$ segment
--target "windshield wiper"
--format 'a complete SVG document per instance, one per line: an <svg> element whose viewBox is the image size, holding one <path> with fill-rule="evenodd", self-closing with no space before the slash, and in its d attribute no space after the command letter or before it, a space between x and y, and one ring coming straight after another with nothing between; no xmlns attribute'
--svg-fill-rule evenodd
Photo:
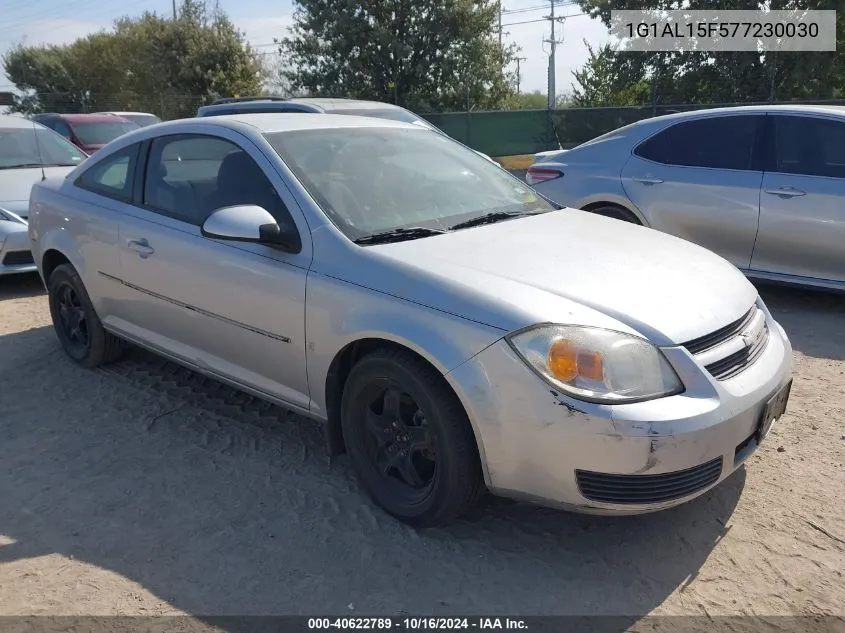
<svg viewBox="0 0 845 633"><path fill-rule="evenodd" d="M535 215L537 212L515 211L506 212L502 211L492 212L456 224L450 227L450 230L455 230L474 227L487 224L491 224L499 221L526 215Z"/></svg>
<svg viewBox="0 0 845 633"><path fill-rule="evenodd" d="M407 227L394 229L376 233L353 240L356 244L362 245L395 242L420 238L446 233L446 230L421 227Z"/></svg>

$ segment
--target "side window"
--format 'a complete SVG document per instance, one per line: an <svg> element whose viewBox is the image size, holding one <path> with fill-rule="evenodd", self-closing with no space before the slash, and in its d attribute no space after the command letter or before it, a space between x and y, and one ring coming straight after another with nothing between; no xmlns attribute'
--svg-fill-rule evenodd
<svg viewBox="0 0 845 633"><path fill-rule="evenodd" d="M56 121L53 122L52 128L57 132L67 139L71 139L72 133L70 127L62 121Z"/></svg>
<svg viewBox="0 0 845 633"><path fill-rule="evenodd" d="M94 165L82 173L75 181L75 185L87 190L112 198L129 202L132 200L134 171L139 149L139 144L134 144L115 153Z"/></svg>
<svg viewBox="0 0 845 633"><path fill-rule="evenodd" d="M845 178L845 123L821 118L790 116L778 116L774 116L776 135L776 171L783 173L840 178Z"/></svg>
<svg viewBox="0 0 845 633"><path fill-rule="evenodd" d="M658 162L679 166L697 167L738 170L752 170L752 157L759 116L721 116L678 123L647 141L637 149L637 154ZM651 158L640 153L641 149L655 157Z"/></svg>
<svg viewBox="0 0 845 633"><path fill-rule="evenodd" d="M237 145L225 139L202 135L187 134L158 137L151 142L144 183L143 203L145 207L162 214L200 227L210 213L222 207L248 204L261 206L282 222L292 222L274 187L249 154Z"/></svg>
<svg viewBox="0 0 845 633"><path fill-rule="evenodd" d="M644 141L634 150L634 154L641 157L658 163L669 164L671 161L671 146L670 137L673 127L660 132Z"/></svg>

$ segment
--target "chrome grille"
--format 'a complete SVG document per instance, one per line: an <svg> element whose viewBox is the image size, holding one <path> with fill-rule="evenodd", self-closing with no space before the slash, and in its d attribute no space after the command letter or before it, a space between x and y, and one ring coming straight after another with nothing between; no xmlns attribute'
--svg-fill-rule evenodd
<svg viewBox="0 0 845 633"><path fill-rule="evenodd" d="M718 481L722 471L722 456L689 469L667 473L648 475L618 475L576 470L576 478L580 492L587 499L603 503L624 504L647 504L664 502L684 497L704 489Z"/></svg>
<svg viewBox="0 0 845 633"><path fill-rule="evenodd" d="M709 334L682 344L705 368L713 376L718 380L727 380L738 375L757 360L765 351L770 335L764 314L755 304L744 316L730 324Z"/></svg>
<svg viewBox="0 0 845 633"><path fill-rule="evenodd" d="M764 327L763 333L751 347L747 347L725 358L706 366L706 368L713 376L719 380L727 380L737 375L757 360L765 350L769 337L768 327Z"/></svg>
<svg viewBox="0 0 845 633"><path fill-rule="evenodd" d="M758 310L756 306L753 306L743 317L732 323L710 334L700 337L688 342L683 345L691 354L696 355L713 348L738 335L743 329L749 325L756 315Z"/></svg>

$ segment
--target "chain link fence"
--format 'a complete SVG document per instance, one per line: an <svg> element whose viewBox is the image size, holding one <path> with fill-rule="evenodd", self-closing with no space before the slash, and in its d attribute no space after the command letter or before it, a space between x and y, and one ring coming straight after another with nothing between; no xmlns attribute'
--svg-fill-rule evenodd
<svg viewBox="0 0 845 633"><path fill-rule="evenodd" d="M753 104L746 103L680 104L585 108L569 107L553 109L454 112L444 113L419 113L425 118L454 138L479 151L497 157L531 154L560 147L569 148L617 128L646 118L672 113L711 108ZM135 95L124 93L105 95L87 95L83 98L66 94L40 94L37 108L31 107L30 111L70 114L106 111L132 111L153 113L165 120L193 117L200 106L212 102L215 97L192 95L166 94ZM826 105L845 105L845 99L781 102ZM26 99L18 102L18 109L27 111Z"/></svg>
<svg viewBox="0 0 845 633"><path fill-rule="evenodd" d="M212 102L216 97L166 93L144 94L121 92L120 93L100 94L40 93L37 100L29 97L18 98L16 110L26 113L46 113L73 114L115 111L147 112L158 116L164 120L193 117L200 106Z"/></svg>

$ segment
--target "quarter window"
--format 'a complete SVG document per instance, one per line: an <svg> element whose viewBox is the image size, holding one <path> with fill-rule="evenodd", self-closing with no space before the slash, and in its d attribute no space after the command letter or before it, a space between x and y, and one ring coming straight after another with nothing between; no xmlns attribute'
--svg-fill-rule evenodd
<svg viewBox="0 0 845 633"><path fill-rule="evenodd" d="M220 208L239 205L259 205L281 222L292 222L275 188L249 154L236 144L218 137L188 134L158 137L151 143L144 184L143 201L144 206L159 213L200 227L210 213Z"/></svg>
<svg viewBox="0 0 845 633"><path fill-rule="evenodd" d="M115 153L94 165L79 176L75 184L80 187L105 196L125 201L131 201L133 193L133 177L140 144L134 144Z"/></svg>
<svg viewBox="0 0 845 633"><path fill-rule="evenodd" d="M840 178L845 178L845 123L823 118L784 116L775 116L777 171L783 173Z"/></svg>
<svg viewBox="0 0 845 633"><path fill-rule="evenodd" d="M636 148L635 154L652 161L679 166L697 167L738 170L752 170L752 158L757 124L760 117L754 116L727 116L725 117L713 117L678 123L652 137Z"/></svg>

